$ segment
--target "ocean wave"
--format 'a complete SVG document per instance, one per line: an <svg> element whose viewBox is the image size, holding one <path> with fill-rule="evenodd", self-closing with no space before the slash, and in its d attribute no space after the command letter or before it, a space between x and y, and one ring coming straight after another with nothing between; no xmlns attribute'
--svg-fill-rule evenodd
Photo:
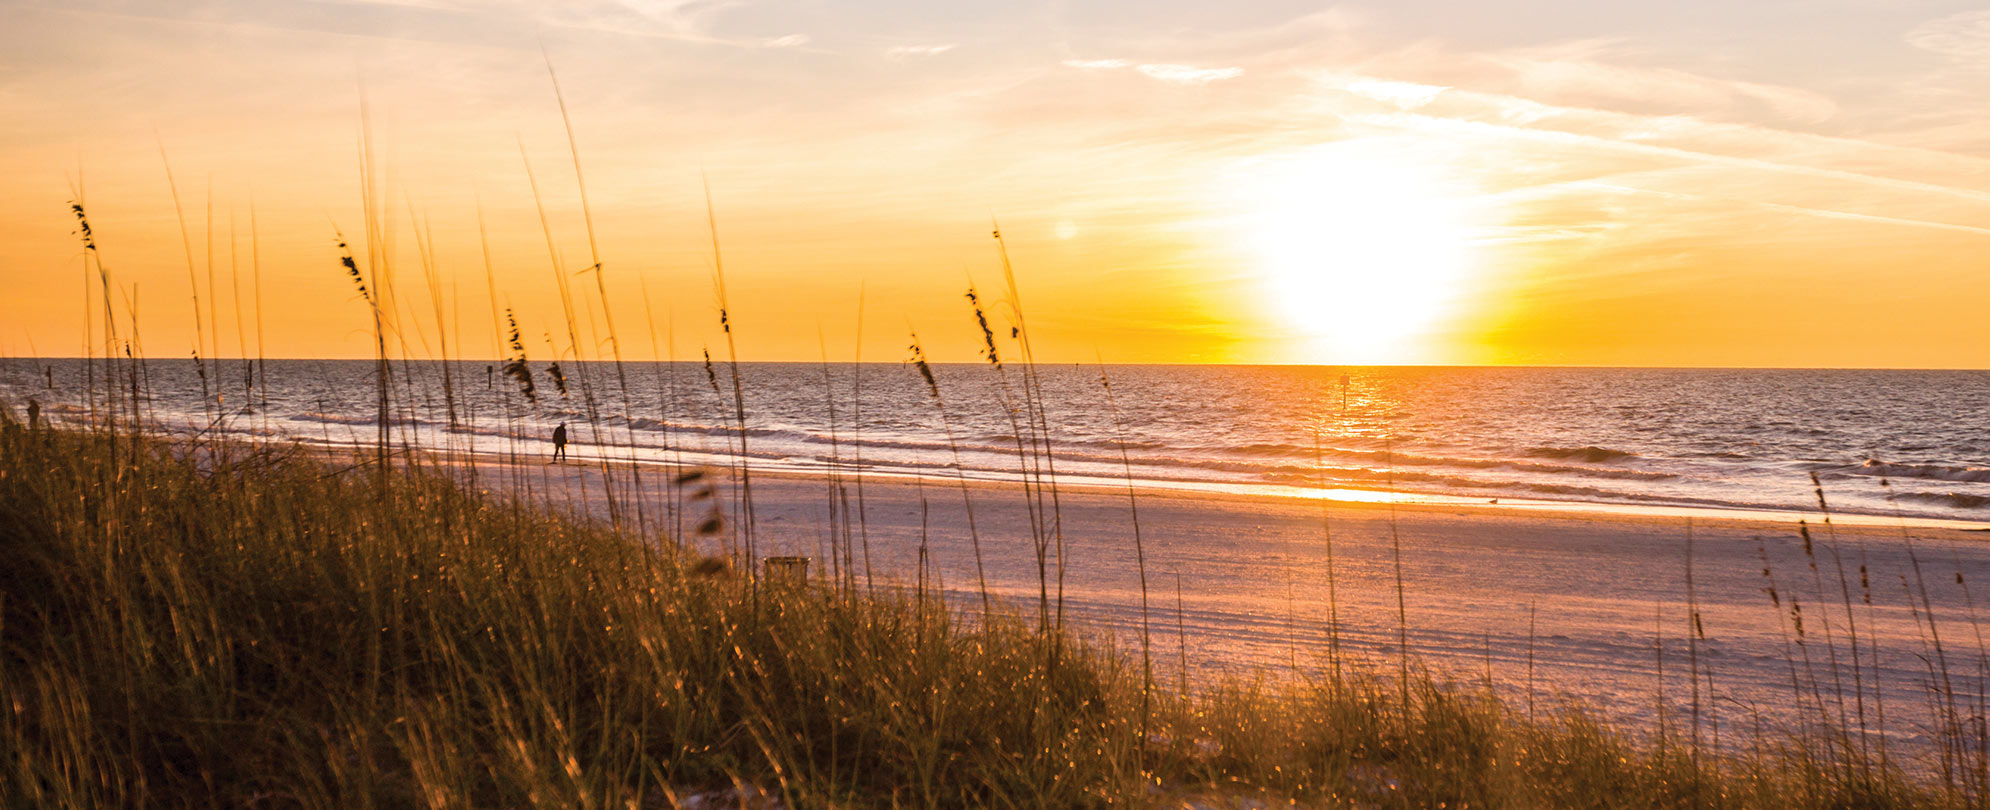
<svg viewBox="0 0 1990 810"><path fill-rule="evenodd" d="M1057 447L1074 446L1118 452L1123 446L1128 451L1143 450L1164 450L1171 449L1171 445L1161 442L1128 439L1123 442L1118 439L1055 439L1053 445ZM1013 437L1002 437L1013 445Z"/></svg>
<svg viewBox="0 0 1990 810"><path fill-rule="evenodd" d="M1356 457L1383 461L1399 465L1434 466L1474 469L1506 469L1547 474L1630 480L1665 480L1678 477L1671 473L1619 468L1604 468L1501 459L1429 456L1371 451L1344 451L1335 451L1335 455Z"/></svg>
<svg viewBox="0 0 1990 810"><path fill-rule="evenodd" d="M1179 470L1302 479L1324 476L1342 479L1382 480L1392 477L1407 480L1428 478L1433 481L1448 478L1441 473L1406 468L1473 470L1498 470L1592 479L1639 481L1669 480L1678 477L1671 473L1615 468L1600 468L1511 460L1421 456L1354 450L1337 450L1323 453L1322 460L1342 462L1337 464L1290 463L1185 453L1162 446L1168 453L1133 452L1128 460L1135 466L1151 470ZM1095 443L1079 441L1057 441L1055 457L1058 462L1095 463L1117 466L1123 461L1115 446L1092 452ZM947 443L899 438L865 438L861 444L868 449L917 453L950 453L954 449ZM960 444L958 449L965 456L1014 458L1015 446ZM967 466L996 472L1013 471L1012 467L971 463ZM786 438L799 438L826 445L826 438L809 434L787 434ZM1364 466L1346 466L1350 459Z"/></svg>
<svg viewBox="0 0 1990 810"><path fill-rule="evenodd" d="M1293 445L1278 443L1249 443L1230 446L1227 450L1241 455L1254 456L1295 456L1311 453L1312 447L1303 448Z"/></svg>
<svg viewBox="0 0 1990 810"><path fill-rule="evenodd" d="M1587 466L1540 460L1470 457L1339 446L1318 448L1278 442L1263 442L1218 446L1178 445L1155 440L1129 439L1123 445L1134 465L1148 467L1179 467L1211 473L1299 476L1317 476L1315 460L1343 466L1351 461L1378 469L1374 477L1387 477L1383 470L1411 467L1510 471L1587 479L1654 481L1677 479L1677 474L1620 467ZM975 433L950 443L937 437L843 433L837 436L793 425L749 426L745 434L755 443L770 441L786 447L752 447L767 457L796 456L793 444L826 449L833 444L846 448L843 456L861 452L994 455L1013 459L1017 451L1015 436L1003 432ZM606 422L623 424L642 433L663 433L732 441L740 432L737 426L639 417L609 417ZM1122 444L1117 438L1052 437L1057 461L1120 464ZM1532 458L1595 462L1637 457L1630 453L1597 447L1569 448L1540 447L1527 452ZM982 460L967 465L996 471L1002 468ZM1328 475L1346 467L1329 467Z"/></svg>
<svg viewBox="0 0 1990 810"><path fill-rule="evenodd" d="M378 420L374 414L359 415L310 412L286 415L286 419L333 424L364 426L378 425ZM388 422L392 425L417 425L428 424L427 420L402 416L390 416Z"/></svg>
<svg viewBox="0 0 1990 810"><path fill-rule="evenodd" d="M1898 492L1898 498L1924 503L1929 503L1959 509L1981 509L1990 508L1990 496L1953 492Z"/></svg>
<svg viewBox="0 0 1990 810"><path fill-rule="evenodd" d="M1150 473L1170 478L1238 475L1299 480L1324 476L1341 480L1446 480L1442 473L1416 470L1501 470L1555 477L1634 481L1658 481L1678 478L1672 473L1611 467L1598 467L1523 460L1458 457L1344 448L1321 449L1317 464L1309 447L1302 463L1296 453L1286 453L1284 459L1239 457L1232 448L1190 449L1150 441L1127 443L1130 463ZM769 459L813 459L827 463L833 446L845 464L861 452L869 461L898 465L951 467L951 456L958 450L968 469L996 473L1015 472L1017 448L1010 436L984 435L952 443L936 438L863 434L860 441L846 433L835 438L799 427L749 427L749 457ZM1068 438L1052 441L1058 463L1118 465L1122 463L1118 441ZM640 416L626 423L645 433L668 433L688 438L732 440L740 432L734 426L662 421ZM699 447L700 442L681 440L653 447L737 453L737 447ZM460 428L456 431L511 438L513 434L503 426ZM574 435L579 444L592 444L593 433L583 430ZM372 424L371 418L347 417L349 424ZM523 426L517 436L534 437L537 431ZM1257 449L1291 446L1262 444ZM939 458L915 459L922 454Z"/></svg>
<svg viewBox="0 0 1990 810"><path fill-rule="evenodd" d="M1578 460L1593 463L1603 463L1638 458L1637 453L1590 445L1575 448L1544 446L1528 448L1524 453L1530 457Z"/></svg>
<svg viewBox="0 0 1990 810"><path fill-rule="evenodd" d="M1356 483L1370 484L1380 481L1405 492L1427 492L1431 494L1469 494L1477 496L1538 497L1547 499L1601 502L1691 505L1730 508L1757 506L1748 503L1701 497L1688 497L1610 489L1577 484L1465 478L1451 476L1404 474L1399 473L1390 478L1380 475L1358 475L1338 481L1330 477L1327 484ZM1310 487L1319 486L1319 481L1291 476L1275 478L1274 483Z"/></svg>
<svg viewBox="0 0 1990 810"><path fill-rule="evenodd" d="M1910 478L1975 483L1990 483L1990 468L1952 465L1891 463L1868 458L1854 474L1895 478Z"/></svg>
<svg viewBox="0 0 1990 810"><path fill-rule="evenodd" d="M685 430L691 428L702 430L707 429L703 426L645 417L634 417L623 422L627 427L648 432L665 432Z"/></svg>
<svg viewBox="0 0 1990 810"><path fill-rule="evenodd" d="M1329 485L1349 482L1398 484L1424 484L1452 490L1478 490L1500 492L1526 492L1574 496L1621 498L1636 498L1635 494L1611 489L1573 484L1498 479L1483 479L1426 472L1361 468L1329 468L1324 471L1325 482ZM1320 472L1295 472L1283 471L1264 476L1267 480L1277 483L1311 487L1321 485Z"/></svg>
<svg viewBox="0 0 1990 810"><path fill-rule="evenodd" d="M1325 474L1315 473L1279 472L1264 476L1267 482L1304 487L1330 486L1351 483L1382 483L1392 486L1403 484L1424 484L1452 490L1503 490L1527 486L1519 482L1499 482L1427 473L1378 471L1361 468L1338 468L1321 471Z"/></svg>
<svg viewBox="0 0 1990 810"><path fill-rule="evenodd" d="M1078 447L1117 452L1123 447L1128 451L1145 450L1163 450L1172 448L1168 443L1147 440L1107 438L1095 439L1051 436L1051 444L1062 455L1063 448ZM974 447L983 449L1000 448L1013 452L1017 442L1016 436L1008 433L988 433L963 438L962 448ZM1025 446L1030 444L1030 440L1024 439Z"/></svg>

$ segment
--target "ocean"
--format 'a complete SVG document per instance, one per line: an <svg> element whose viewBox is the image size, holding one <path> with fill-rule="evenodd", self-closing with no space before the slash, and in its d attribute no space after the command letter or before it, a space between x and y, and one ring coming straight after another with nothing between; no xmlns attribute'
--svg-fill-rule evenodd
<svg viewBox="0 0 1990 810"><path fill-rule="evenodd" d="M1834 513L1978 522L1990 517L1990 371L1631 369L1566 368L1039 365L1034 386L1059 480L1231 492L1445 502L1816 512L1815 474ZM868 474L1010 480L1021 477L1018 434L1029 442L1024 375L1017 365L935 364L940 403L912 365L750 363L738 368L746 413L745 454L756 471L862 470ZM740 456L729 366L673 363L563 364L558 381L544 361L531 364L535 397L493 363L450 363L418 362L393 366L394 441L458 450L547 452L554 425L569 423L574 456L718 465ZM242 360L147 362L148 416L160 430L348 445L377 438L374 367L370 361L270 360L258 369ZM50 419L81 419L89 370L80 359L0 359L0 395L18 409L34 397Z"/></svg>

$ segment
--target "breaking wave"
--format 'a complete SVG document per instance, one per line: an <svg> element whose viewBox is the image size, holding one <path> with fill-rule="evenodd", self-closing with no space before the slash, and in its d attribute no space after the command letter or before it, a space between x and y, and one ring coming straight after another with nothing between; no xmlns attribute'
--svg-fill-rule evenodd
<svg viewBox="0 0 1990 810"><path fill-rule="evenodd" d="M1990 508L1990 495L1981 495L1957 492L1906 492L1897 494L1899 498L1923 503L1927 503L1959 509L1981 509Z"/></svg>
<svg viewBox="0 0 1990 810"><path fill-rule="evenodd" d="M1884 462L1876 459L1867 459L1855 474L1893 478L1907 478L1976 483L1990 483L1990 468L1983 467L1930 464L1909 464Z"/></svg>
<svg viewBox="0 0 1990 810"><path fill-rule="evenodd" d="M1530 457L1577 460L1593 463L1604 463L1639 458L1636 453L1591 445L1573 448L1546 446L1528 448L1524 453Z"/></svg>

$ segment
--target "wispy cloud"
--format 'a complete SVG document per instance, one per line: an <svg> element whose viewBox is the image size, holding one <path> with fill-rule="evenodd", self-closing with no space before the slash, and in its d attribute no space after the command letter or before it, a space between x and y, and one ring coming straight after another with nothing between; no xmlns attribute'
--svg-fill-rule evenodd
<svg viewBox="0 0 1990 810"><path fill-rule="evenodd" d="M1440 94L1450 88L1444 86L1357 77L1348 81L1344 86L1347 91L1394 105L1403 110L1410 110L1422 107L1430 103Z"/></svg>
<svg viewBox="0 0 1990 810"><path fill-rule="evenodd" d="M1926 179L1905 179L1885 169L1904 172L1934 157L1952 169L1959 161L1984 166L1988 161L1756 125L1704 120L1686 116L1630 113L1550 104L1503 94L1450 90L1442 96L1451 101L1414 112L1364 113L1357 110L1342 111L1349 119L1387 130L1406 130L1449 137L1491 137L1524 139L1676 161L1685 165L1716 166L1807 177L1825 181L1990 204L1990 191L1933 177ZM1333 86L1354 93L1364 80L1333 77ZM1397 106L1393 99L1369 93L1356 94Z"/></svg>
<svg viewBox="0 0 1990 810"><path fill-rule="evenodd" d="M1904 38L1910 45L1947 56L1962 62L1990 66L1990 11L1969 11L1927 22L1910 31Z"/></svg>
<svg viewBox="0 0 1990 810"><path fill-rule="evenodd" d="M812 40L807 34L789 34L782 36L765 39L760 43L763 48L788 48L799 47L807 44Z"/></svg>
<svg viewBox="0 0 1990 810"><path fill-rule="evenodd" d="M730 39L715 34L714 29L718 17L735 5L732 0L583 0L554 4L535 3L530 0L492 0L480 3L461 0L421 0L441 6L452 7L461 12L487 18L516 20L526 24L715 44L751 46L751 40Z"/></svg>
<svg viewBox="0 0 1990 810"><path fill-rule="evenodd" d="M1848 221L1940 230L1976 235L1990 235L1990 229L1971 225L1865 213L1850 212L1831 208L1795 205L1757 200L1662 190L1597 181L1577 181L1558 185L1559 189L1571 191L1589 190L1616 194L1660 197L1689 203L1710 203L1723 208L1741 206L1761 210Z"/></svg>
<svg viewBox="0 0 1990 810"><path fill-rule="evenodd" d="M910 45L895 46L886 50L885 56L896 59L914 57L935 56L953 50L957 47L954 43L946 44Z"/></svg>
<svg viewBox="0 0 1990 810"><path fill-rule="evenodd" d="M1129 60L1114 58L1090 60L1072 59L1062 61L1064 66L1086 70L1118 70L1131 67L1137 72L1147 77L1166 82L1191 85L1200 85L1241 76L1245 71L1240 67L1204 68L1189 65L1161 63L1135 64Z"/></svg>
<svg viewBox="0 0 1990 810"><path fill-rule="evenodd" d="M1141 64L1135 69L1144 75L1158 80L1182 84L1193 84L1198 85L1237 77L1243 74L1245 70L1236 67L1214 68L1202 68L1178 64Z"/></svg>
<svg viewBox="0 0 1990 810"><path fill-rule="evenodd" d="M1819 93L1798 88L1710 76L1675 68L1628 65L1620 59L1626 46L1614 39L1576 41L1545 47L1506 50L1487 53L1474 60L1485 81L1503 84L1506 92L1547 103L1646 112L1741 117L1764 113L1778 120L1814 123L1830 118L1838 111L1835 101Z"/></svg>

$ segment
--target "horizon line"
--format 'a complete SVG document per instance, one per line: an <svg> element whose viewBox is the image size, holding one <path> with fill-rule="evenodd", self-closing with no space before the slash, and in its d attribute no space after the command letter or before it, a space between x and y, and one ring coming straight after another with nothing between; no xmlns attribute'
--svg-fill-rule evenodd
<svg viewBox="0 0 1990 810"><path fill-rule="evenodd" d="M1125 367L1146 366L1169 367L1440 369L1634 370L1711 371L1903 371L1990 372L1990 367L1890 366L1828 366L1612 365L1501 363L1397 363L1393 364L1264 362L1260 363L1214 362L1039 362L1035 364L1005 361L1004 366L1088 366ZM232 361L263 362L377 362L375 357L261 357L225 356L198 358L206 362ZM0 355L0 361L102 361L103 357ZM736 362L741 365L825 365L823 360L758 360L716 361L712 362ZM825 361L830 365L907 366L910 361ZM635 363L681 363L703 365L703 359L630 359L618 362ZM510 358L464 357L445 361L459 363L508 363ZM985 360L954 361L929 361L938 366L988 365ZM147 362L194 363L193 357L169 357L165 358L138 358ZM616 359L561 360L545 362L616 364ZM444 361L431 358L389 358L393 362L439 363Z"/></svg>

